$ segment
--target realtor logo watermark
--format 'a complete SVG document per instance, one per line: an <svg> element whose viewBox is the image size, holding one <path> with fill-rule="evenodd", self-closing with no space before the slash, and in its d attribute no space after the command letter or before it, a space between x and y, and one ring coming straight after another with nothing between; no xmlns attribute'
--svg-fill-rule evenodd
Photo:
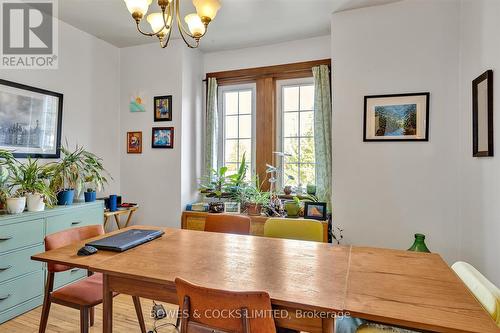
<svg viewBox="0 0 500 333"><path fill-rule="evenodd" d="M0 68L5 69L58 69L58 39L57 0L32 0L28 1L16 0L0 0L1 34L1 48L0 55L1 57Z"/></svg>

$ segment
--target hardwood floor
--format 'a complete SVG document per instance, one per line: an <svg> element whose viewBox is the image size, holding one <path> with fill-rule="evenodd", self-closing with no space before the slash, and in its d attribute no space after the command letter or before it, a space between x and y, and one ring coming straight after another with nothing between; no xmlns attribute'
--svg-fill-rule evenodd
<svg viewBox="0 0 500 333"><path fill-rule="evenodd" d="M114 300L114 318L113 325L116 333L130 333L141 332L139 327L131 296L126 295L118 295ZM46 333L79 333L79 312L73 309L55 304L52 304ZM40 307L0 325L0 332L4 333L37 333L41 312L41 307ZM152 304L152 300L141 299L141 303L147 330L153 329L153 320L150 315ZM90 333L102 333L102 305L96 306L95 317L95 325L90 328ZM159 328L158 333L166 333L175 332L175 330L169 327ZM177 306L174 305L164 304L166 311L173 313ZM164 319L158 322L158 325L168 322L176 322L173 318L169 319Z"/></svg>

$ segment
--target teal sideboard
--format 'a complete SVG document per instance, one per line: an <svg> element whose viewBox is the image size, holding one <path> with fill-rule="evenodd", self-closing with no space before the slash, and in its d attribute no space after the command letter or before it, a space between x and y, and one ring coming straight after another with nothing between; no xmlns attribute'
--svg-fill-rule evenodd
<svg viewBox="0 0 500 333"><path fill-rule="evenodd" d="M26 212L16 215L9 215L0 213L0 324L8 320L32 309L42 304L46 272L45 264L33 261L29 258L34 254L44 252L44 237L50 234L75 227L79 227L87 225L103 224L104 205L102 201L97 201L92 203L81 203L70 206L60 206L40 212ZM73 269L65 272L57 273L55 280L55 289L86 276L87 271L80 269Z"/></svg>

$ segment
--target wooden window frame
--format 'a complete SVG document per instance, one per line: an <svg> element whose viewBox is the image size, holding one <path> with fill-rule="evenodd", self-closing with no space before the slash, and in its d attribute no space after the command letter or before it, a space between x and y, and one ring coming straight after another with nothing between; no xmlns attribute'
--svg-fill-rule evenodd
<svg viewBox="0 0 500 333"><path fill-rule="evenodd" d="M276 149L276 127L277 123L276 110L276 80L282 80L300 78L312 77L312 67L323 65L331 66L331 59L318 60L303 62L262 67L207 73L205 78L216 78L219 86L252 83L256 83L256 98L255 143L257 148L255 152L255 171L263 185L263 189L267 190L270 187L267 181L266 164L276 165L276 158L273 153Z"/></svg>

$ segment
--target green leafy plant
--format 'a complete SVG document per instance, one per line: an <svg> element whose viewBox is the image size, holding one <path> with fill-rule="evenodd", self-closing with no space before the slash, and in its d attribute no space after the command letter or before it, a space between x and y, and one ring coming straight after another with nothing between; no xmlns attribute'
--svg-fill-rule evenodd
<svg viewBox="0 0 500 333"><path fill-rule="evenodd" d="M243 203L250 204L266 206L270 200L270 193L262 190L260 182L258 177L254 177L253 182L246 186L241 189L241 200Z"/></svg>
<svg viewBox="0 0 500 333"><path fill-rule="evenodd" d="M27 194L39 194L48 206L52 206L56 199L55 195L50 187L48 178L49 174L46 166L41 166L38 164L38 160L33 160L30 157L26 163L11 164L11 175L9 179L9 188L12 192L14 191L16 197L21 197Z"/></svg>
<svg viewBox="0 0 500 333"><path fill-rule="evenodd" d="M11 151L0 149L0 202L4 204L6 200L10 195L10 189L7 183L9 179L10 172L15 166L16 160L13 155Z"/></svg>
<svg viewBox="0 0 500 333"><path fill-rule="evenodd" d="M212 169L210 175L203 177L200 186L200 191L203 193L209 193L214 195L220 200L226 188L229 183L226 173L228 168L224 166L218 170Z"/></svg>
<svg viewBox="0 0 500 333"><path fill-rule="evenodd" d="M63 157L60 161L49 164L46 169L51 178L50 187L53 192L57 193L64 190L75 190L76 194L80 192L84 186L86 181L94 184L99 191L107 182L107 178L103 175L108 174L104 168L101 159L94 154L77 145L73 151L63 146L61 150Z"/></svg>

